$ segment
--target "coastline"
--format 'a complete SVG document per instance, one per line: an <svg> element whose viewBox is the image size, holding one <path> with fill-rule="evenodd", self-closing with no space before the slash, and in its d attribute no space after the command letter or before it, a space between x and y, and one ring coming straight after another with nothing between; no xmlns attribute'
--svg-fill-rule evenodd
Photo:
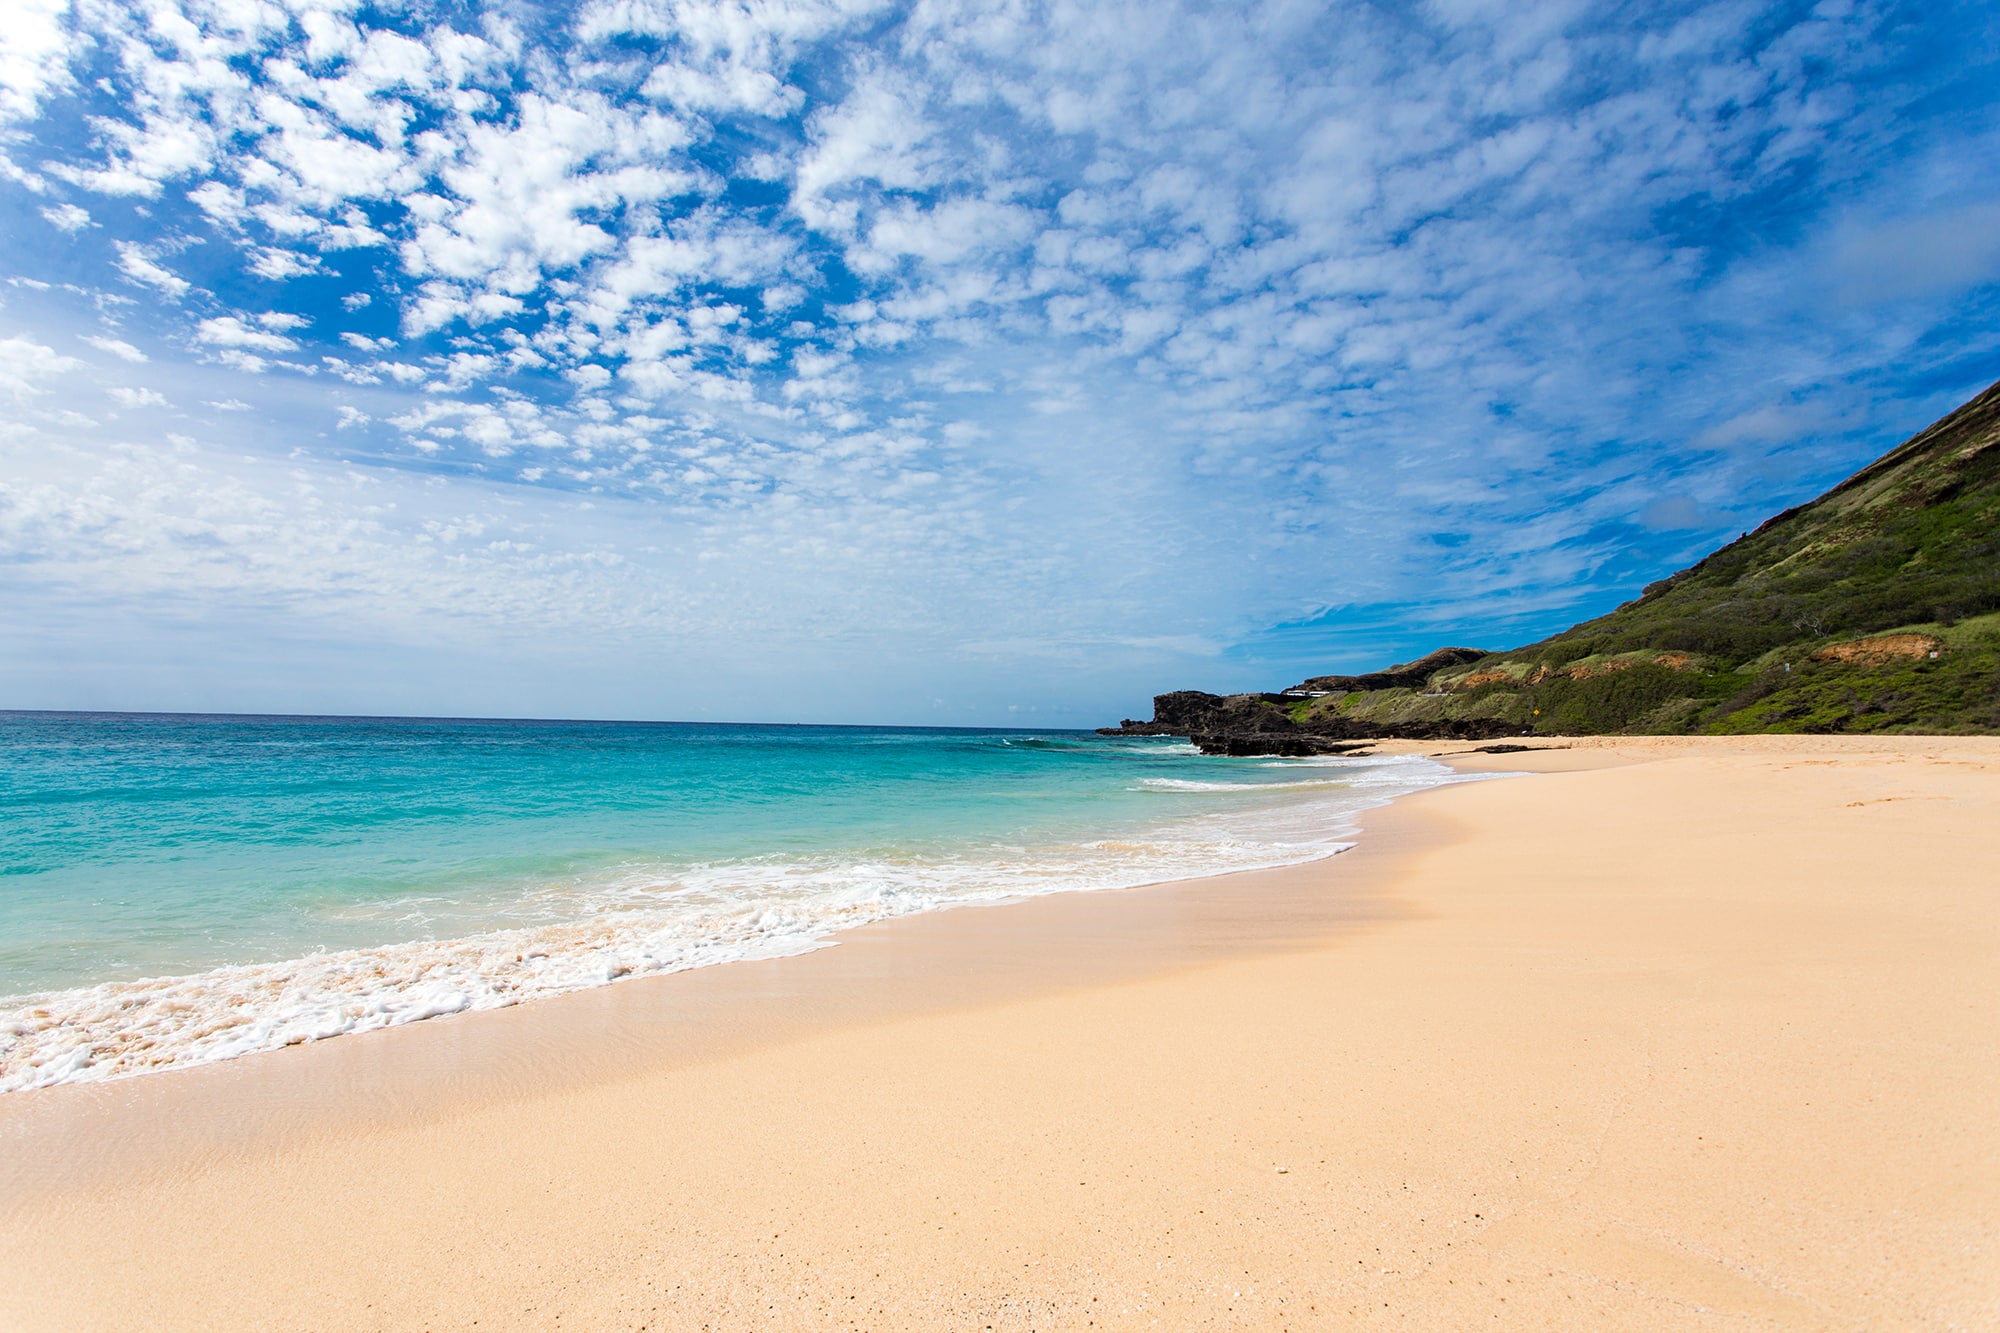
<svg viewBox="0 0 2000 1333"><path fill-rule="evenodd" d="M99 798L81 770L125 752L121 726L68 718L9 739L45 800L31 800L9 846L43 849L0 924L0 1094L155 1073L694 968L803 953L865 923L977 902L1126 887L1304 862L1342 848L1356 811L1451 777L1444 767L1410 755L1299 766L1193 760L1187 744L1031 734L660 726L520 724L497 746L488 724L410 721L401 735L223 719L214 728L148 719L143 774L165 781L181 759L194 769L164 802L113 782ZM412 790L434 781L445 794L411 806ZM502 753L515 762L503 781L486 782Z"/></svg>
<svg viewBox="0 0 2000 1333"><path fill-rule="evenodd" d="M1752 737L1693 741L1599 738L1533 754L1466 756L1467 745L1410 746L1470 769L1536 769L1535 779L1442 787L1364 814L1355 850L1305 866L940 912L871 925L814 954L686 972L146 1078L14 1094L0 1103L0 1319L23 1327L440 1326L787 1324L1034 1327L1439 1322L1744 1325L1973 1324L2000 1316L1998 1135L1981 1109L2000 1099L1994 972L2000 923L2000 742L1980 739Z"/></svg>
<svg viewBox="0 0 2000 1333"><path fill-rule="evenodd" d="M346 1102L366 1102L372 1123L411 1122L599 1082L705 1063L818 1033L1146 977L1229 957L1305 948L1408 910L1389 891L1397 860L1436 837L1410 803L1435 787L1345 816L1361 830L1346 850L1310 861L1106 889L1084 889L966 902L827 932L827 944L808 951L641 976L502 1008L471 1010L423 1021L106 1081L78 1082L0 1094L0 1147L22 1150L0 1154L0 1200L74 1187L81 1175L108 1179L250 1144L264 1151L337 1134L352 1122ZM1322 873L1336 860L1341 866L1331 893Z"/></svg>

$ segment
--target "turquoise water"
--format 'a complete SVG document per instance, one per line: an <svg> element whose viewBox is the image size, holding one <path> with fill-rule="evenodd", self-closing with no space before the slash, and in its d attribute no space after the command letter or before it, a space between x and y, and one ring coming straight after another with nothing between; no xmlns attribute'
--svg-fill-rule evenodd
<svg viewBox="0 0 2000 1333"><path fill-rule="evenodd" d="M1199 757L1185 742L1081 733L682 724L0 713L0 997L0 1090L157 1069L691 966L816 948L832 931L892 915L1024 894L1122 886L1312 858L1338 850L1355 811L1447 776L1428 761L1246 760Z"/></svg>

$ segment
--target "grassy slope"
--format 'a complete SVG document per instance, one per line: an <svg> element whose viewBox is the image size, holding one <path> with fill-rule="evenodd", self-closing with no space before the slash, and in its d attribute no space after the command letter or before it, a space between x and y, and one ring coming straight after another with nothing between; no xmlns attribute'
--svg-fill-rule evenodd
<svg viewBox="0 0 2000 1333"><path fill-rule="evenodd" d="M1611 613L1534 644L1433 675L1423 690L1379 690L1322 699L1294 711L1300 722L1334 710L1358 721L1407 723L1442 718L1490 718L1546 732L1825 731L2000 731L2000 383L1810 504L1787 512ZM1815 651L1865 637L1903 631L1935 638L1937 654L1864 662L1814 658Z"/></svg>

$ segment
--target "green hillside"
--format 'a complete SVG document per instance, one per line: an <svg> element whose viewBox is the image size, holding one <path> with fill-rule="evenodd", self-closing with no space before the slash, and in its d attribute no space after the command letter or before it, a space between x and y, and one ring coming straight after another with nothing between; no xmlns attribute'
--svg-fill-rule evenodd
<svg viewBox="0 0 2000 1333"><path fill-rule="evenodd" d="M1156 722L1127 728L1334 739L1374 736L1730 732L2000 732L2000 383L1810 503L1788 511L1610 613L1523 648L1484 655L1460 648L1364 677L1318 677L1280 695L1217 697L1186 692L1156 700Z"/></svg>
<svg viewBox="0 0 2000 1333"><path fill-rule="evenodd" d="M2000 731L2000 383L1809 504L1787 511L1693 566L1645 589L1638 599L1539 643L1438 672L1421 689L1329 696L1294 717L1332 710L1358 720L1430 712L1442 717L1490 717L1538 731Z"/></svg>

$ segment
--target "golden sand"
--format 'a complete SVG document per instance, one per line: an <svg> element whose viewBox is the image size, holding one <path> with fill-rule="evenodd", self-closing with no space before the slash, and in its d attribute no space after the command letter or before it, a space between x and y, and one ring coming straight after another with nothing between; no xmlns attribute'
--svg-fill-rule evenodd
<svg viewBox="0 0 2000 1333"><path fill-rule="evenodd" d="M1989 739L1615 741L1453 762L1536 773L1429 792L1369 817L1359 850L1307 868L941 914L877 926L805 958L723 967L172 1074L0 1099L0 1326L12 1328L1461 1328L1998 1328L2000 1315L2000 743Z"/></svg>

